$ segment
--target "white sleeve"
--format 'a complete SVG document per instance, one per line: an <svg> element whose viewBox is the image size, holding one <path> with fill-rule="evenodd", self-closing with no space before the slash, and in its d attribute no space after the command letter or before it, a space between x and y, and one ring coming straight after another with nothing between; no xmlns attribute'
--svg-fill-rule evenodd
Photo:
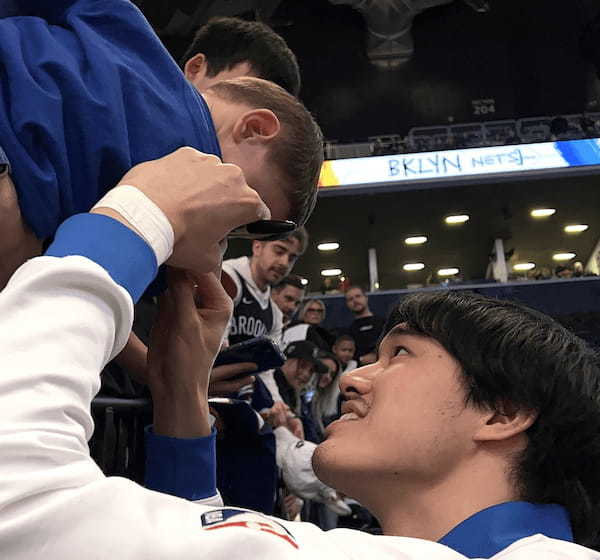
<svg viewBox="0 0 600 560"><path fill-rule="evenodd" d="M124 478L105 478L89 456L86 441L92 430L90 402L99 385L99 370L125 343L132 323L133 307L130 296L102 267L83 257L40 257L21 266L0 297L0 557L12 560L80 560L84 558L131 560L227 560L242 556L249 559L276 558L280 560L362 560L376 556L378 560L457 559L461 556L440 545L412 539L374 537L351 531L333 531L326 533L309 524L279 521L256 513L228 508L215 509L146 489Z"/></svg>

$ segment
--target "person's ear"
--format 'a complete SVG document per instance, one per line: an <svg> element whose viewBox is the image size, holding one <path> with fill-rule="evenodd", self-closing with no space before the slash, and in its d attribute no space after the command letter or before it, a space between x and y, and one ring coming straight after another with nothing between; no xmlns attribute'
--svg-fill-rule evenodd
<svg viewBox="0 0 600 560"><path fill-rule="evenodd" d="M198 53L187 61L184 67L184 72L185 76L190 82L195 83L202 80L206 77L207 69L208 69L205 55L201 53Z"/></svg>
<svg viewBox="0 0 600 560"><path fill-rule="evenodd" d="M252 243L252 252L253 256L257 256L260 255L260 254L263 244L262 242L257 240L253 240Z"/></svg>
<svg viewBox="0 0 600 560"><path fill-rule="evenodd" d="M269 109L262 108L260 109L253 109L244 113L239 117L234 125L232 132L233 139L237 143L247 142L264 144L269 142L279 134L281 127L278 117Z"/></svg>
<svg viewBox="0 0 600 560"><path fill-rule="evenodd" d="M532 426L537 419L538 413L536 410L513 406L509 403L500 403L496 409L492 410L475 434L474 440L479 442L492 441L504 441L524 433Z"/></svg>

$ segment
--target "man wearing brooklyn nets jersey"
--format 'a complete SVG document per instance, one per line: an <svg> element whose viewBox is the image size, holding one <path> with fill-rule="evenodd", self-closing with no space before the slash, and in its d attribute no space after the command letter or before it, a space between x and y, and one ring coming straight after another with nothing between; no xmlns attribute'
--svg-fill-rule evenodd
<svg viewBox="0 0 600 560"><path fill-rule="evenodd" d="M267 336L278 342L280 341L283 321L282 314L278 307L271 299L271 286L276 284L289 274L299 256L305 251L308 239L308 235L303 227L290 234L287 238L270 242L252 241L252 256L223 261L223 270L224 282L229 284L229 290L234 302L234 309L229 332L229 344L235 344L259 336Z"/></svg>

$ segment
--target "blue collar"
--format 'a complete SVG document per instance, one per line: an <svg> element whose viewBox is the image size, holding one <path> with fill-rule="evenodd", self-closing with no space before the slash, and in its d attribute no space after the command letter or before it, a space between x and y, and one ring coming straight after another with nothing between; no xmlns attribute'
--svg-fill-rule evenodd
<svg viewBox="0 0 600 560"><path fill-rule="evenodd" d="M470 558L489 558L518 540L539 533L551 538L572 542L573 538L568 514L565 508L556 504L542 505L516 501L499 504L485 509L471 516L457 526L444 536L439 542Z"/></svg>

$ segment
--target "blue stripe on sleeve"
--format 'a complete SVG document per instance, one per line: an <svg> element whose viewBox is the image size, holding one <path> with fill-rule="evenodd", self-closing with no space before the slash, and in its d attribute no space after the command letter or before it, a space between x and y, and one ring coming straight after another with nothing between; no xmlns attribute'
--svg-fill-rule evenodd
<svg viewBox="0 0 600 560"><path fill-rule="evenodd" d="M217 495L216 482L216 431L214 427L210 436L197 438L178 438L156 435L153 431L152 426L148 426L145 433L146 445L146 461L145 486L150 489L190 500L199 500Z"/></svg>
<svg viewBox="0 0 600 560"><path fill-rule="evenodd" d="M48 256L60 257L78 255L88 258L103 267L115 281L128 291L134 302L138 300L157 273L157 263L154 251L141 237L117 220L101 214L78 214L67 219L58 229L53 242L45 253Z"/></svg>

